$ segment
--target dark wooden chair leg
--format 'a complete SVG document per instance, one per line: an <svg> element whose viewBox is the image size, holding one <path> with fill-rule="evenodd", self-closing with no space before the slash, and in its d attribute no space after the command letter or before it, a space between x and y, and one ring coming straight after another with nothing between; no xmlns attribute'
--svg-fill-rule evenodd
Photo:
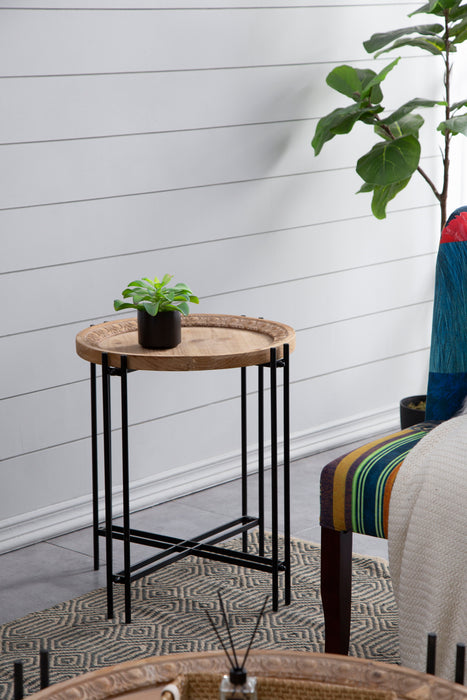
<svg viewBox="0 0 467 700"><path fill-rule="evenodd" d="M349 649L350 627L351 596L352 560L352 531L340 532L322 526L321 531L321 594L324 612L325 624L325 652L347 655Z"/></svg>

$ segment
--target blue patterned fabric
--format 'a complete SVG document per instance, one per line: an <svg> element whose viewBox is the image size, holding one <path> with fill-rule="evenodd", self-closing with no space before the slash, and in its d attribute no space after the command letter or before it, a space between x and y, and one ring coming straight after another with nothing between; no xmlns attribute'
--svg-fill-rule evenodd
<svg viewBox="0 0 467 700"><path fill-rule="evenodd" d="M441 236L436 269L435 291L427 400L426 419L441 421L449 419L460 409L467 394L467 207L460 207L450 216Z"/></svg>

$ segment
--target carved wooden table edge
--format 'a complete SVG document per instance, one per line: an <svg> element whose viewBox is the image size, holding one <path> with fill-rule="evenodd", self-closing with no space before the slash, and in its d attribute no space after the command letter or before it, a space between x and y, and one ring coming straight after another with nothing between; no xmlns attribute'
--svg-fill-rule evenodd
<svg viewBox="0 0 467 700"><path fill-rule="evenodd" d="M459 700L467 698L467 688L457 684L404 667L360 658L318 653L272 650L250 652L248 670L251 675L310 680L347 686L381 690L393 690L399 700ZM224 652L200 652L196 653L157 656L126 662L88 673L50 687L31 696L31 700L104 700L123 696L128 693L161 687L183 673L226 673L228 665Z"/></svg>
<svg viewBox="0 0 467 700"><path fill-rule="evenodd" d="M132 333L137 334L137 318L118 319L90 326L79 332L76 337L76 352L83 359L96 364L101 364L103 351L108 353L110 366L120 368L121 355L127 355L129 369L158 370L168 371L218 369L257 365L268 362L270 349L277 348L277 359L282 359L284 345L288 343L291 353L295 348L295 330L287 324L261 318L220 314L190 314L182 318L182 334L184 328L224 329L232 331L246 331L267 338L267 345L253 349L247 349L243 352L233 349L230 354L228 340L224 341L224 350L221 354L212 353L200 356L182 353L180 347L167 350L148 350L138 346L137 350L123 347L104 348L103 344L122 335ZM135 339L134 347L138 345Z"/></svg>

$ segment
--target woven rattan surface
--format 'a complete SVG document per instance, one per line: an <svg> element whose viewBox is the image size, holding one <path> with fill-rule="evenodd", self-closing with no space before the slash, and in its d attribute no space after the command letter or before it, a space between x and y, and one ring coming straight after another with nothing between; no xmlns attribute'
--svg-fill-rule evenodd
<svg viewBox="0 0 467 700"><path fill-rule="evenodd" d="M191 314L182 318L182 341L177 347L165 350L156 350L146 349L138 344L137 333L137 318L112 321L89 327L79 332L76 338L76 350L78 355L84 359L96 364L102 364L102 353L107 353L109 357L109 366L120 367L121 356L126 355L128 359L128 368L138 370L181 371L221 369L263 364L269 362L271 348L277 348L277 359L281 359L283 352L283 345L288 344L291 352L295 347L295 332L289 325L264 319L239 316L206 314Z"/></svg>
<svg viewBox="0 0 467 700"><path fill-rule="evenodd" d="M316 681L261 677L257 681L257 688L258 700L396 700L396 694L389 690L383 690L359 688L350 688L346 686ZM173 683L180 691L181 700L219 700L219 687L222 676L215 674L188 674L177 677ZM174 700L174 695L168 690L162 693L162 700ZM238 699L242 697L239 690Z"/></svg>

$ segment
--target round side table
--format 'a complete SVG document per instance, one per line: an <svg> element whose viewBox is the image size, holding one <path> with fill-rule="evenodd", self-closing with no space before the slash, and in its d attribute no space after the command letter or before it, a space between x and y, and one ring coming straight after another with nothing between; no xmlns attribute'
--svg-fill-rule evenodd
<svg viewBox="0 0 467 700"><path fill-rule="evenodd" d="M182 318L182 341L177 347L165 350L145 349L137 343L137 318L117 320L92 326L79 332L76 338L76 353L91 364L91 412L94 554L94 567L98 568L98 541L100 535L106 538L107 612L109 618L113 618L113 583L123 584L125 588L125 621L131 622L131 581L153 572L190 554L265 571L272 573L272 606L277 611L279 572L284 573L284 602L290 603L290 465L289 357L295 347L295 332L290 326L270 320L240 316L205 314L191 314ZM238 518L189 539L183 539L132 529L130 523L128 388L128 373L135 371L194 371L241 368L241 460L242 508ZM259 490L258 515L248 515L247 478L247 408L246 369L250 366L258 367L258 460ZM111 427L111 376L121 377L123 526L113 525ZM265 460L264 437L264 369L269 370L271 452L272 554L266 558L264 551L264 480ZM283 370L283 490L284 536L283 557L279 557L278 534L278 464L277 369ZM98 484L96 365L102 365L102 396L104 463L105 527L99 527ZM158 548L161 552L137 564L130 565L130 546L132 542ZM113 574L112 539L122 540L124 549L124 570ZM257 527L259 531L259 554L248 553L247 531ZM239 534L243 544L241 552L216 545Z"/></svg>

